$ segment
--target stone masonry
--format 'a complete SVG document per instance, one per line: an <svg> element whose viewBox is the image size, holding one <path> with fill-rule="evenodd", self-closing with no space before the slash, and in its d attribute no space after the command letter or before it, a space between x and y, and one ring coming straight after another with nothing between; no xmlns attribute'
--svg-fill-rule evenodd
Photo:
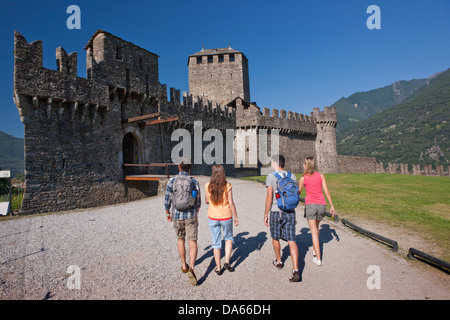
<svg viewBox="0 0 450 320"><path fill-rule="evenodd" d="M189 90L191 94L206 98L223 104L227 104L235 98L240 97L246 101L250 101L249 74L248 65L248 61L244 53L230 48L209 49L204 49L188 57L189 75Z"/></svg>
<svg viewBox="0 0 450 320"><path fill-rule="evenodd" d="M24 126L26 190L21 210L21 214L28 214L85 208L134 200L153 195L164 189L165 178L159 181L125 181L125 176L141 174L163 176L165 169L157 167L123 167L124 164L144 165L143 164L171 163L171 150L180 142L170 139L176 129L187 129L192 137L191 144L194 150L196 123L202 122L201 135L209 129L218 129L224 136L227 130L234 130L234 164L224 163L227 175L265 174L271 169L258 158L257 164L246 161L250 155L249 134L259 134L265 130L269 133L267 149L271 150L270 133L275 131L279 134L280 152L287 157L287 170L302 172L301 163L305 156L316 156L321 172L339 172L335 140L336 108L314 109L310 116L274 109L260 108L250 100L247 59L243 53L232 49L214 49L204 50L189 57L189 93L170 88L159 82L158 55L148 51L103 30L97 30L86 45L86 78L77 77L77 53L67 54L62 47L56 49L57 70L43 68L42 41L29 42L17 31L14 35L14 101ZM194 164L192 175L210 175L210 163ZM200 139L201 153L211 143ZM173 166L170 174L174 174L178 171ZM195 69L201 60L202 69Z"/></svg>

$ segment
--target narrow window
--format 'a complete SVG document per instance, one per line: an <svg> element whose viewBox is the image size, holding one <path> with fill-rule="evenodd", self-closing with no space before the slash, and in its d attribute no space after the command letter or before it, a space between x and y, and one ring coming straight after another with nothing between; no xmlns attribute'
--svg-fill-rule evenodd
<svg viewBox="0 0 450 320"><path fill-rule="evenodd" d="M213 63L213 56L208 56L208 63Z"/></svg>
<svg viewBox="0 0 450 320"><path fill-rule="evenodd" d="M197 59L197 64L201 64L202 62L202 56L198 56Z"/></svg>
<svg viewBox="0 0 450 320"><path fill-rule="evenodd" d="M141 56L139 59L139 67L142 71L143 69L143 59Z"/></svg>
<svg viewBox="0 0 450 320"><path fill-rule="evenodd" d="M122 60L122 48L118 46L116 48L116 59L121 60Z"/></svg>
<svg viewBox="0 0 450 320"><path fill-rule="evenodd" d="M222 54L218 56L218 62L224 62L224 55Z"/></svg>
<svg viewBox="0 0 450 320"><path fill-rule="evenodd" d="M229 56L229 60L230 62L234 62L235 60L235 55L234 54L230 54Z"/></svg>
<svg viewBox="0 0 450 320"><path fill-rule="evenodd" d="M130 87L130 73L128 67L126 70L126 88L129 89Z"/></svg>

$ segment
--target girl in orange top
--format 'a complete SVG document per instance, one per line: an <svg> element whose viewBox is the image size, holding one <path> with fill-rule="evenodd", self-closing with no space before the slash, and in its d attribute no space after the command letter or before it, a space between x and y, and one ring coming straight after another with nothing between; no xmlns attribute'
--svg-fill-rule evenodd
<svg viewBox="0 0 450 320"><path fill-rule="evenodd" d="M227 182L226 178L225 171L222 165L217 164L212 167L212 172L210 182L205 185L205 202L209 204L208 211L208 220L210 228L212 240L212 245L216 267L215 271L218 275L222 275L221 260L221 251L222 229L224 234L225 246L225 261L224 268L230 271L234 271L230 264L231 253L234 240L233 235L233 221L236 227L239 223L232 195L232 188L231 184Z"/></svg>

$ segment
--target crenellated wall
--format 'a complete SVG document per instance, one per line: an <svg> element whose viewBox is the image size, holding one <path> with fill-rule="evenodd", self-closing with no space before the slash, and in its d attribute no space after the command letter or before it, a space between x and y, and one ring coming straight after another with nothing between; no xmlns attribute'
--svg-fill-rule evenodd
<svg viewBox="0 0 450 320"><path fill-rule="evenodd" d="M364 157L340 155L338 156L339 162L340 173L383 173L396 174L415 175L438 176L449 176L449 168L446 172L441 164L433 169L432 165L426 165L422 166L418 164L408 165L409 164L388 163L386 167L382 162L377 162L376 157ZM408 169L412 167L412 170Z"/></svg>
<svg viewBox="0 0 450 320"><path fill-rule="evenodd" d="M448 166L446 171L443 165L438 165L433 169L433 165L425 165L421 166L420 164L412 164L411 166L407 164L388 163L386 169L382 161L376 164L376 173L404 174L409 175L414 175L437 176L450 176L450 170ZM409 167L412 167L412 170L409 170Z"/></svg>
<svg viewBox="0 0 450 320"><path fill-rule="evenodd" d="M311 156L315 157L320 171L324 173L334 173L339 172L339 164L337 160L337 156L335 132L335 127L337 122L336 109L327 107L321 112L317 107L310 116L296 113L284 110L272 109L272 114L268 108L263 108L263 111L254 103L247 102L240 98L236 98L229 105L236 109L236 127L248 131L266 129L270 131L275 129L279 132L278 136L279 140L279 152L285 156L286 160L286 169L298 173L303 172L303 168L302 163L305 158ZM240 163L236 163L236 167L240 169L248 175L252 168L255 175L263 174L267 174L271 172L270 164L260 164L257 166L251 163L247 165ZM250 148L246 147L247 153L251 152ZM268 144L268 148L271 149L271 140ZM241 136L244 140L248 133ZM249 142L241 142L243 146ZM247 158L251 155L246 155Z"/></svg>
<svg viewBox="0 0 450 320"><path fill-rule="evenodd" d="M319 161L319 169L323 172L338 172L335 138L336 113L334 108L315 109L309 116L289 111L263 108L238 96L227 103L208 99L208 95L190 94L171 87L168 92L167 85L159 83L158 56L129 42L102 30L97 30L85 46L87 58L87 78L77 77L77 53L68 53L61 47L56 49L56 70L44 68L42 61L43 53L41 40L30 43L17 31L14 35L14 101L24 126L25 146L25 174L26 188L21 213L26 214L91 207L133 200L153 195L164 189L163 183L144 181L124 181L125 176L140 174L164 174L164 170L156 167L130 167L123 164L137 165L172 162L172 151L181 141L172 141L172 134L178 129L186 129L189 134L194 165L191 174L210 175L212 162L223 163L228 176L247 174L266 174L270 172L270 158L273 139L279 140L279 153L284 154L287 161L285 168L296 173L303 172L302 161L306 156L315 156ZM249 163L252 148L249 141L256 135L256 140L267 131L267 163L263 163L258 148L256 158ZM240 77L231 91L241 88L248 99L249 93L248 80ZM230 67L245 64L246 58L241 52L234 61L226 61ZM204 156L214 155L213 162ZM222 62L217 61L216 72ZM173 166L171 174L178 173ZM244 69L243 78L248 77ZM230 147L234 154L228 154ZM211 153L212 145L217 146Z"/></svg>
<svg viewBox="0 0 450 320"><path fill-rule="evenodd" d="M24 126L26 191L21 210L22 214L56 211L97 206L133 200L157 194L158 183L146 181L124 181L124 176L131 174L164 174L161 168L123 168L123 163L140 164L170 162L172 148L176 143L171 140L171 133L178 128L186 128L193 135L193 125L195 121L202 121L204 128L235 128L234 112L210 102L192 98L197 103L181 105L179 91L171 88L171 98L167 100L167 86L159 83L157 60L158 56L99 29L89 41L85 48L87 52L87 79L77 76L77 53L67 54L63 48L56 49L57 70L45 69L42 62L42 41L29 42L17 31L14 36L14 100ZM160 119L178 116L178 120L156 125L145 125L145 121L128 121L133 118L158 113ZM192 174L210 174L210 166L203 162L194 166ZM227 172L232 175L234 166L226 165ZM201 151L207 144L202 142ZM176 168L172 168L172 174L176 173ZM120 49L116 57L116 48Z"/></svg>

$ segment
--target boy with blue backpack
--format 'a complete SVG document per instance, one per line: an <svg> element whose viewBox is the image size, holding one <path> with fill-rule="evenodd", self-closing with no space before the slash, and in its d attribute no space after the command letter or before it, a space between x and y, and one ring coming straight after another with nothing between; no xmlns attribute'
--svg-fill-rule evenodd
<svg viewBox="0 0 450 320"><path fill-rule="evenodd" d="M281 260L281 256L280 239L284 240L288 242L293 266L292 274L288 281L295 282L300 281L300 276L298 268L298 248L295 239L295 234L296 216L295 209L299 203L298 184L295 175L283 169L285 164L285 159L283 155L276 155L272 157L271 165L274 172L268 175L266 179L266 183L267 193L265 205L264 222L267 227L270 227L272 242L276 258L273 263L278 269L282 269L285 265Z"/></svg>

